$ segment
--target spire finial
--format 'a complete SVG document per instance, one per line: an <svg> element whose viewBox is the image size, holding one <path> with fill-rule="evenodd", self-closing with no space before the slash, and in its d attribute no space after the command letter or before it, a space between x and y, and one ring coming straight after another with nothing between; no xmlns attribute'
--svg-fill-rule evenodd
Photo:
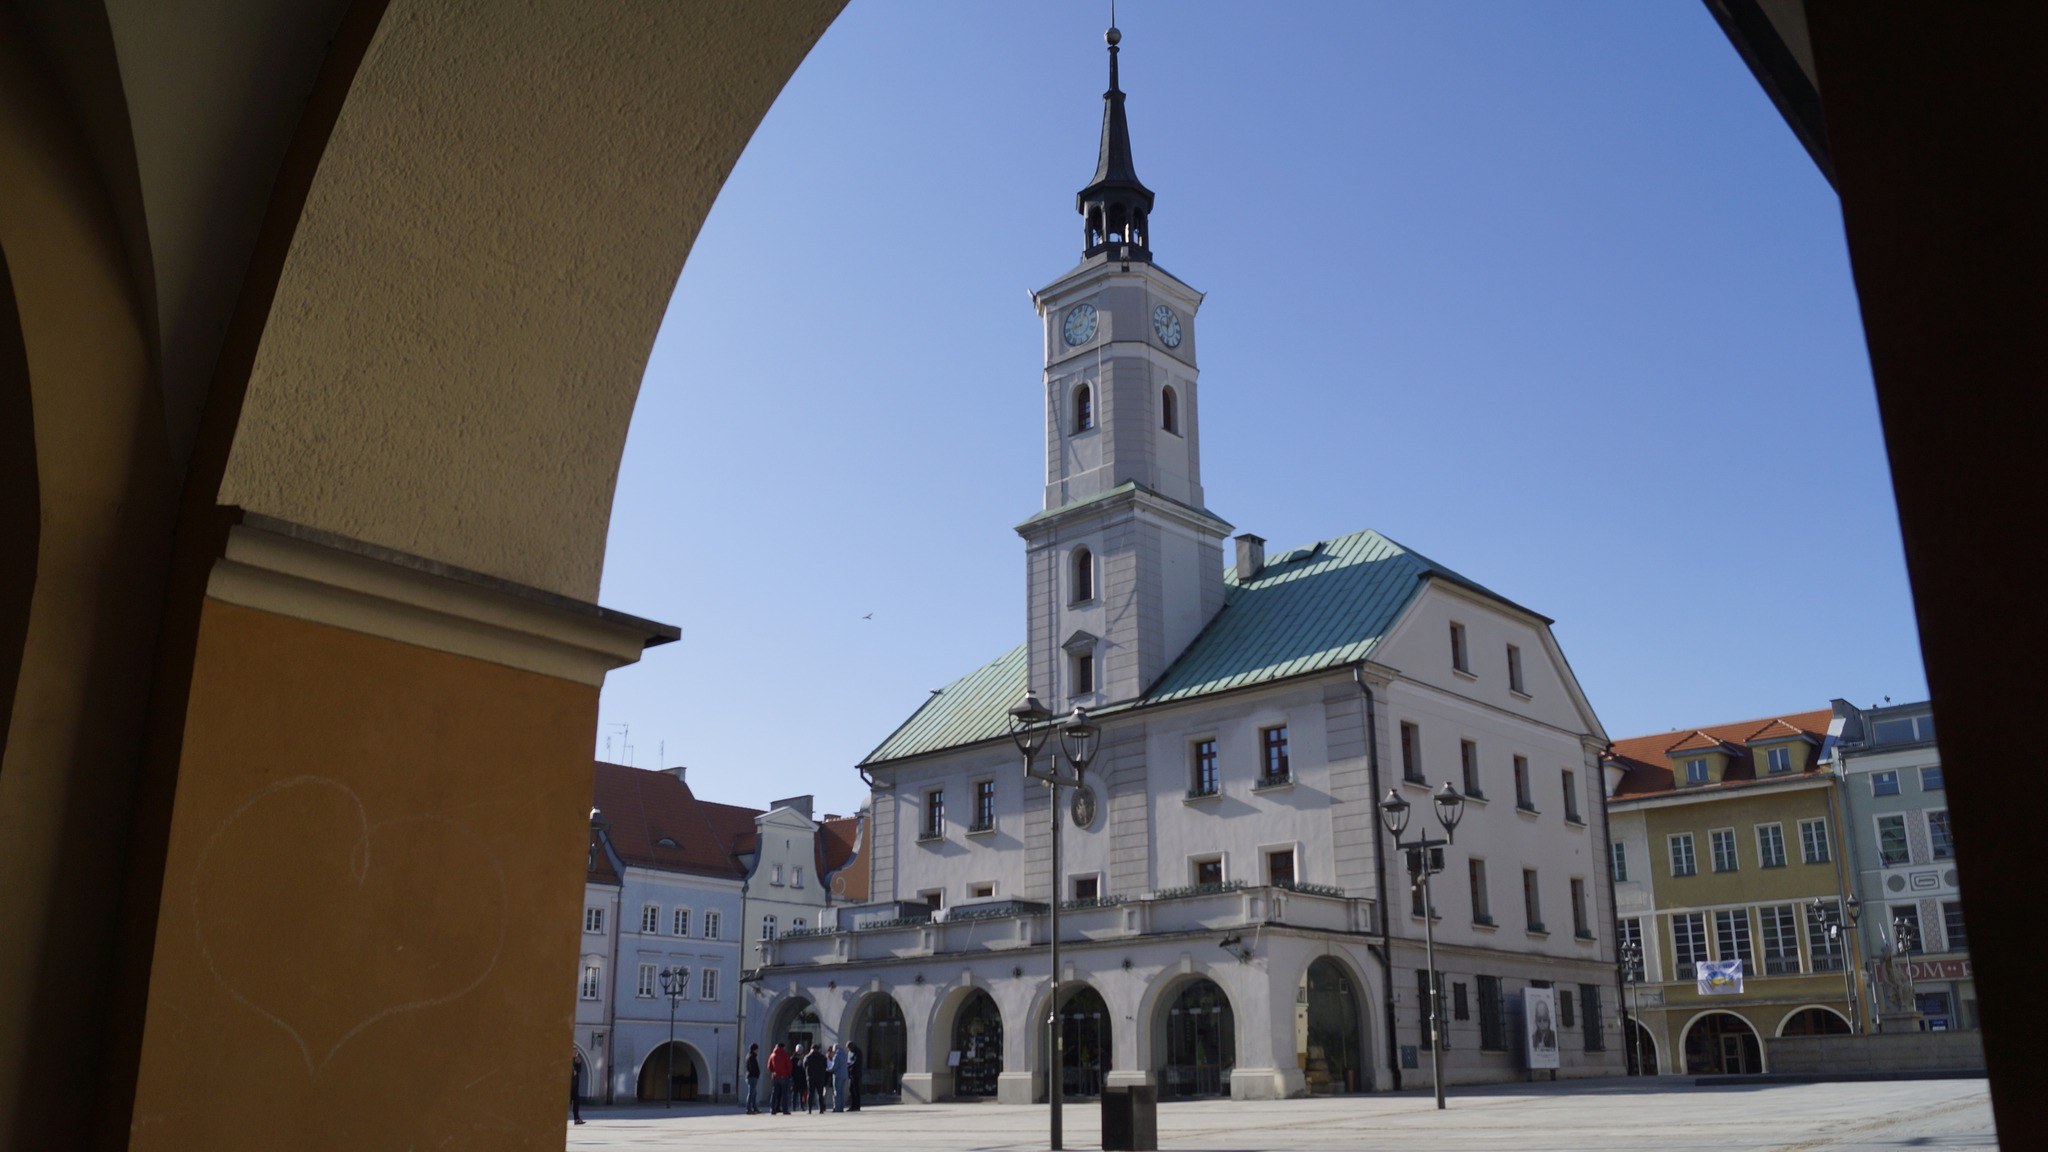
<svg viewBox="0 0 2048 1152"><path fill-rule="evenodd" d="M1129 131L1124 106L1125 95L1119 87L1118 62L1121 33L1115 25L1114 4L1112 0L1110 26L1104 34L1109 56L1109 88L1104 94L1104 112L1097 168L1092 182L1077 195L1077 207L1084 218L1084 255L1095 255L1114 245L1119 252L1150 260L1146 223L1152 207L1153 195L1137 178L1131 158Z"/></svg>

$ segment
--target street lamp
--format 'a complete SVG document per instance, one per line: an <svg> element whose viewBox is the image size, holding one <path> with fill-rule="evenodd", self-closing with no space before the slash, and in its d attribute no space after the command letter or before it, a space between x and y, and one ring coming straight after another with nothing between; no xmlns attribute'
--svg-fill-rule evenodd
<svg viewBox="0 0 2048 1152"><path fill-rule="evenodd" d="M1637 1020L1637 1000L1635 990L1643 976L1643 953L1641 941L1636 939L1623 941L1620 957L1623 968L1623 976L1625 991L1629 998L1625 1003L1625 1017L1629 1031L1630 1059L1636 1075L1644 1075L1640 1054L1640 1025Z"/></svg>
<svg viewBox="0 0 2048 1152"><path fill-rule="evenodd" d="M1842 951L1846 998L1849 1010L1851 1033L1860 1032L1858 999L1854 983L1854 965L1851 961L1848 944L1860 917L1860 900L1851 894L1846 901L1843 910L1839 911L1828 902L1816 897L1809 906L1809 916L1830 943L1830 952L1838 948Z"/></svg>
<svg viewBox="0 0 2048 1152"><path fill-rule="evenodd" d="M1434 964L1434 911L1430 877L1442 866L1435 850L1450 844L1462 815L1465 798L1448 782L1432 797L1437 817L1445 832L1442 840L1425 836L1413 841L1400 841L1410 819L1411 805L1392 787L1380 805L1382 824L1396 838L1396 847L1406 852L1412 890L1419 888L1423 896L1432 1068L1437 1109L1445 1109L1442 1028L1441 982Z"/></svg>
<svg viewBox="0 0 2048 1152"><path fill-rule="evenodd" d="M1062 816L1059 796L1062 785L1080 786L1088 765L1096 755L1100 730L1088 720L1086 710L1077 705L1066 721L1059 725L1057 751L1047 769L1036 769L1035 758L1052 736L1052 714L1028 688L1023 701L1010 711L1012 738L1024 756L1027 776L1045 781L1050 792L1050 933L1049 950L1051 971L1046 1040L1050 1147L1055 1152L1063 1149L1062 1107L1064 1062L1057 990L1060 979L1060 909L1062 898ZM1062 759L1074 770L1071 779L1063 776L1058 767Z"/></svg>
<svg viewBox="0 0 2048 1152"><path fill-rule="evenodd" d="M670 1002L669 1037L667 1049L668 1073L664 1107L672 1105L674 1086L675 1024L676 1009L685 991L688 973L684 968L663 968L659 974L660 987Z"/></svg>

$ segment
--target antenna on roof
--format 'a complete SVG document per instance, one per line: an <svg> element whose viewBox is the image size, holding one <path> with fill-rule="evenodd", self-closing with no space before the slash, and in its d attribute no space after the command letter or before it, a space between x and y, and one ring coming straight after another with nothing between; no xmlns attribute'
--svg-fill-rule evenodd
<svg viewBox="0 0 2048 1152"><path fill-rule="evenodd" d="M619 745L623 759L612 760L612 739L609 734L606 738L606 759L616 763L632 766L632 746L630 742L630 724L626 722L613 722L605 727L619 729Z"/></svg>

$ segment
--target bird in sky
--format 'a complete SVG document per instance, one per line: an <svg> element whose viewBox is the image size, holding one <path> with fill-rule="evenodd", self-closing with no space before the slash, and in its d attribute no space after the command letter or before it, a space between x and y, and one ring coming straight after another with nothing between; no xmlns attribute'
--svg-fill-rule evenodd
<svg viewBox="0 0 2048 1152"><path fill-rule="evenodd" d="M864 620L872 620L873 616L872 612L866 614L861 618Z"/></svg>

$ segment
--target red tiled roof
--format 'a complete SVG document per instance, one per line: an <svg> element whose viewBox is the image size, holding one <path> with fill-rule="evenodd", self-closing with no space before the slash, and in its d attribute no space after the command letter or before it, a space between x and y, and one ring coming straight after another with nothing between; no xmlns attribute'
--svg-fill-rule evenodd
<svg viewBox="0 0 2048 1152"><path fill-rule="evenodd" d="M1654 794L1676 790L1669 756L1674 753L1721 750L1736 754L1724 777L1724 783L1752 782L1755 770L1749 757L1740 754L1750 744L1803 737L1818 745L1823 741L1833 714L1829 708L1618 740L1612 745L1606 762L1625 771L1613 794L1617 797Z"/></svg>
<svg viewBox="0 0 2048 1152"><path fill-rule="evenodd" d="M671 774L602 762L596 763L595 804L612 824L607 838L624 864L743 880L745 872L735 857L743 837L750 842L755 834L754 820L761 811L698 800L683 781Z"/></svg>

